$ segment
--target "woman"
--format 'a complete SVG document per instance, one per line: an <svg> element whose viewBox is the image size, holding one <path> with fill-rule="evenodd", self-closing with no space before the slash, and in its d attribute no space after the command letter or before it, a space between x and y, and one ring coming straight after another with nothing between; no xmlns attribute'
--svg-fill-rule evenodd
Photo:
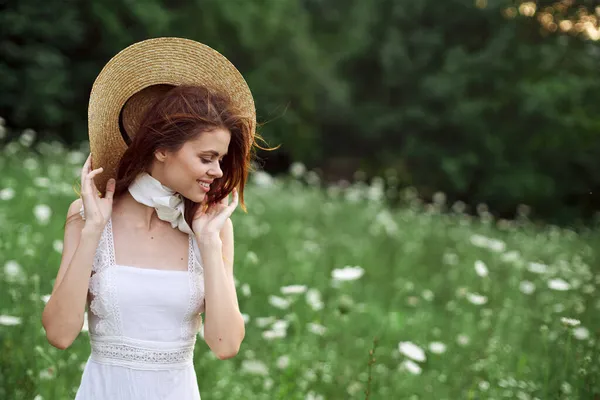
<svg viewBox="0 0 600 400"><path fill-rule="evenodd" d="M81 172L81 198L74 201L68 211L62 260L51 296L43 313L43 324L50 344L61 349L67 349L81 331L85 306L89 306L88 319L91 348L76 399L146 400L159 399L187 400L200 398L193 362L195 339L204 313L204 340L219 359L227 359L237 354L245 334L244 323L238 304L233 275L233 226L230 218L240 199L243 207L243 192L254 144L254 121L225 90L219 92L202 85L167 85L163 76L142 90L135 89L136 96L128 96L126 107L119 110L121 137L129 144L121 155L113 141L95 142L92 131L105 138L113 134L90 124L91 153ZM111 165L111 157L118 157L118 167L101 191L96 185L107 169L91 165ZM93 88L90 104L95 96L107 97L106 92L96 94ZM96 153L104 155L101 163L96 158Z"/></svg>

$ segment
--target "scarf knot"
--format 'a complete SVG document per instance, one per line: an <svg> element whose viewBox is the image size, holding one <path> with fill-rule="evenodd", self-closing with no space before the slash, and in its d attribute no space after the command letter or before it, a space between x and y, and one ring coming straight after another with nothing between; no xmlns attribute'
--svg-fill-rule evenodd
<svg viewBox="0 0 600 400"><path fill-rule="evenodd" d="M173 228L179 229L181 231L188 234L194 234L185 220L184 215L184 201L182 196L171 189L163 185L156 179L147 173L142 173L137 176L128 189L133 198L138 202L147 206L155 208L159 219L169 222Z"/></svg>

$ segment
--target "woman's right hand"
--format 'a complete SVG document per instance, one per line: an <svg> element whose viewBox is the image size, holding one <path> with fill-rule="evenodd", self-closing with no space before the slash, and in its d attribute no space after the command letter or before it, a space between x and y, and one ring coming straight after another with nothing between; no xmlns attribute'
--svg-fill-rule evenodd
<svg viewBox="0 0 600 400"><path fill-rule="evenodd" d="M114 190L115 192L115 180L112 178L107 182L105 196L101 198L94 181L95 176L103 172L103 167L92 170L92 154L90 153L82 169L81 176L81 196L83 204L85 217L85 226L95 230L103 230L112 213Z"/></svg>

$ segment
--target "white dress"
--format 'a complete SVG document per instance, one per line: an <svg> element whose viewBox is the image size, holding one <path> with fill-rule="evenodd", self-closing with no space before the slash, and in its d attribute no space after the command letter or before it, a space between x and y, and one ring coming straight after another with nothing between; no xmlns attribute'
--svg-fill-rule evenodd
<svg viewBox="0 0 600 400"><path fill-rule="evenodd" d="M194 346L201 321L200 313L204 311L204 287L203 270L193 250L194 242L193 236L189 235L188 271L148 269L130 266L116 265L111 218L103 230L93 263L93 273L89 285L90 299L88 318L91 353L86 363L75 400L200 400L200 395L193 363Z"/></svg>

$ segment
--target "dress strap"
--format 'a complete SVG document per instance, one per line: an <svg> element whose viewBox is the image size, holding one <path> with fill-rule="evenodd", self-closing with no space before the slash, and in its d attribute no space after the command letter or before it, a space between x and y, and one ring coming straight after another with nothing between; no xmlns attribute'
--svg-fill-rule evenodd
<svg viewBox="0 0 600 400"><path fill-rule="evenodd" d="M112 247L112 230L111 219L109 219L102 232L100 240L98 244L92 266L92 271L95 273L101 272L103 270L114 264L114 251Z"/></svg>
<svg viewBox="0 0 600 400"><path fill-rule="evenodd" d="M114 244L114 239L112 223L112 215L108 221L105 227L106 232L106 245L108 253L109 261L108 266L113 266L116 264Z"/></svg>

